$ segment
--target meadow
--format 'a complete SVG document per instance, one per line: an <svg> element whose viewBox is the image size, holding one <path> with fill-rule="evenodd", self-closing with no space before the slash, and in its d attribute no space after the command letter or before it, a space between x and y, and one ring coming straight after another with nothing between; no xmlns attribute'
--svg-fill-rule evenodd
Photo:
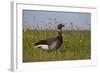
<svg viewBox="0 0 100 73"><path fill-rule="evenodd" d="M39 48L35 48L34 43L38 42L40 40L46 39L50 37L56 37L57 35L57 31L55 30L23 30L23 62L33 62L48 61L54 61L69 60L80 60L91 59L91 32L88 30L63 30L62 33L63 39L63 43L61 47L56 51L54 50L50 52L50 53Z"/></svg>

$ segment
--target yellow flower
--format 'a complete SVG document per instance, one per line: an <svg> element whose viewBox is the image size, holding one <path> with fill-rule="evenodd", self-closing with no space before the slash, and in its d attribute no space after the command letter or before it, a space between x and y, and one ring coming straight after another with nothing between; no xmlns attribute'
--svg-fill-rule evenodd
<svg viewBox="0 0 100 73"><path fill-rule="evenodd" d="M81 42L82 42L81 38L80 41Z"/></svg>

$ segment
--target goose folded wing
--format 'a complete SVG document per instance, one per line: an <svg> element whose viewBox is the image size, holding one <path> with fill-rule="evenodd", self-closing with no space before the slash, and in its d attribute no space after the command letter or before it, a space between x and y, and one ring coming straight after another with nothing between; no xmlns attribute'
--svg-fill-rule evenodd
<svg viewBox="0 0 100 73"><path fill-rule="evenodd" d="M56 38L48 38L50 39L42 40L34 44L35 45L41 45L39 44L46 45L50 45L58 39Z"/></svg>
<svg viewBox="0 0 100 73"><path fill-rule="evenodd" d="M42 40L34 44L35 45L46 44L48 42L46 40Z"/></svg>

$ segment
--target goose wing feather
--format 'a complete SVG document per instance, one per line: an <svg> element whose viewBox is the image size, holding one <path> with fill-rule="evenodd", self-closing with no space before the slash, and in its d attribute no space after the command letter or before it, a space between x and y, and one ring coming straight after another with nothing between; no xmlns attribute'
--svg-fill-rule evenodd
<svg viewBox="0 0 100 73"><path fill-rule="evenodd" d="M34 44L34 45L38 45L43 44L49 45L56 41L58 39L56 38L48 38L50 39L42 40L40 41Z"/></svg>

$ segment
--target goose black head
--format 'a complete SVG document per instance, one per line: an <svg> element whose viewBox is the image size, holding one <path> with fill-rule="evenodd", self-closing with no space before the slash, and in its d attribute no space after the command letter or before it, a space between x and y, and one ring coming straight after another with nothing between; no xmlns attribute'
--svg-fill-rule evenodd
<svg viewBox="0 0 100 73"><path fill-rule="evenodd" d="M60 30L61 30L62 26L63 27L65 26L63 24L59 24L57 29Z"/></svg>

